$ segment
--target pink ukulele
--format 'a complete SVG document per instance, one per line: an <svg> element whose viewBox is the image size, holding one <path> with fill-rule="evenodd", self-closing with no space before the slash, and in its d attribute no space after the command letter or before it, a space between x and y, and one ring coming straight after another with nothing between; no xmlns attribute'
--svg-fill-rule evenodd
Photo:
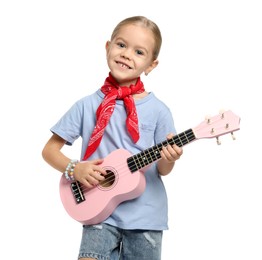
<svg viewBox="0 0 262 260"><path fill-rule="evenodd" d="M110 216L117 206L124 201L134 199L142 194L146 186L145 177L142 169L161 158L160 153L163 146L176 144L181 147L198 139L217 137L217 143L220 144L218 137L225 134L231 133L234 140L233 132L239 129L240 118L229 110L206 120L194 128L185 131L175 136L171 139L162 142L137 154L133 155L124 149L118 149L109 154L104 160L101 165L107 172L105 179L98 185L90 189L86 187L77 181L70 182L62 175L60 182L60 195L63 206L69 215L78 222L88 225L100 223Z"/></svg>

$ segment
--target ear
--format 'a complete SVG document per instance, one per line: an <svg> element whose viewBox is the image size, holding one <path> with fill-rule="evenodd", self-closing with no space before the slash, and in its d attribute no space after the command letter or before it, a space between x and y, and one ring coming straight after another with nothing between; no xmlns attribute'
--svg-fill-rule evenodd
<svg viewBox="0 0 262 260"><path fill-rule="evenodd" d="M158 60L154 60L144 72L146 76L147 75L156 67L157 67L157 66L159 62Z"/></svg>
<svg viewBox="0 0 262 260"><path fill-rule="evenodd" d="M111 43L110 41L107 41L105 45L106 52L107 51L108 51L109 48Z"/></svg>

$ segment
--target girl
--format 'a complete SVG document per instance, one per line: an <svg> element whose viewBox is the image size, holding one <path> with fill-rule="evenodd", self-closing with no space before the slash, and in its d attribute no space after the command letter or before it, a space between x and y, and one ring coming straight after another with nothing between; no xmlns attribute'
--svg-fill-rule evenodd
<svg viewBox="0 0 262 260"><path fill-rule="evenodd" d="M160 30L156 24L145 17L136 16L127 18L119 23L112 33L111 40L106 42L106 56L109 69L109 74L101 88L94 93L79 100L73 105L51 129L52 135L46 144L42 152L43 157L47 163L65 175L69 181L75 180L89 189L102 183L108 173L101 165L105 157L114 150L121 148L127 150L132 154L136 154L163 141L167 138L171 138L175 133L175 129L172 115L168 107L151 92L147 92L140 78L141 74L147 75L159 64L157 59L162 41ZM161 250L162 232L168 228L167 221L167 196L161 177L170 173L176 161L182 154L182 149L175 145L168 144L160 150L159 158L145 169L146 186L144 191L139 197L121 202L107 219L93 225L83 225L82 239L78 259L85 260L97 259L102 260L117 259L134 260L161 260ZM76 139L81 136L82 140L81 163L76 160L71 160L61 150L65 144L72 145Z"/></svg>

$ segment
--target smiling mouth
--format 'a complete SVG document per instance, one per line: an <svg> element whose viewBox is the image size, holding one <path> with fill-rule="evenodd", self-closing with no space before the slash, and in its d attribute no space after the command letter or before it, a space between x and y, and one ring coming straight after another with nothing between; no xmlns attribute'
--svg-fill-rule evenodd
<svg viewBox="0 0 262 260"><path fill-rule="evenodd" d="M115 62L122 68L129 69L133 69L131 67L124 63L117 61Z"/></svg>

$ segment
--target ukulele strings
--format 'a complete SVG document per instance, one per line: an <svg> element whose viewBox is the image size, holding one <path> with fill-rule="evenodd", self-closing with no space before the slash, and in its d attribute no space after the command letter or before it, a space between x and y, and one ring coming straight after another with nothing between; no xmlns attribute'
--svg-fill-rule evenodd
<svg viewBox="0 0 262 260"><path fill-rule="evenodd" d="M135 170L136 172L161 158L157 158L155 154L156 152L159 154L163 147L167 146L168 144L172 145L176 143L178 145L184 144L183 143L179 137L180 134L179 134L168 140L163 141L163 142L156 145L154 150L150 152L149 150L153 148L151 148L147 149L140 153L130 157L134 158L130 166L127 162L116 165L117 171L118 172L120 177L122 178L130 174L135 174ZM100 183L96 185L92 188L89 188L80 183L81 189L82 187L82 192L87 192L93 190L94 187L101 186L110 187L112 183L115 179L116 178L114 172L112 171L113 174L109 173L108 172L109 177L105 177L105 180L101 181ZM147 161L146 165L141 166L141 161L140 163L139 159L135 159L135 157L139 156L140 154L144 154L143 158L149 155L151 161L147 160ZM191 133L187 135L188 139L194 139L195 137L193 132L191 132ZM127 170L126 165L129 165L128 169ZM125 172L122 170L126 168ZM187 141L188 144L191 141ZM176 141L174 139L178 138ZM156 157L154 159L151 157Z"/></svg>
<svg viewBox="0 0 262 260"><path fill-rule="evenodd" d="M155 146L155 150L151 150L152 148L147 149L142 152L135 155L129 158L133 157L134 161L133 159L131 166L126 162L116 165L117 171L119 175L121 178L127 175L134 173L140 169L141 169L151 164L155 161L156 161L161 158L152 158L156 156L152 151L155 151L159 153L162 149L163 146L167 146L168 144L172 145L175 144L181 147L186 144L191 142L192 141L196 139L195 135L192 129L189 129L191 133L185 133L189 131L188 130L179 134L176 135L170 139L158 144ZM115 174L113 171L107 174L110 176L106 178L98 184L93 187L94 188L89 188L80 183L79 183L81 187L83 192L92 191L96 186L100 186L102 185L109 188L116 178ZM141 161L140 163L139 158L137 159L134 158L138 156L142 154L144 155L143 159L148 157L151 161L147 160L147 164L142 166L141 165ZM217 122L221 120L221 116L212 121L212 124ZM183 143L184 141L182 141L180 137L183 136L181 135L186 136L186 142L187 143ZM201 125L198 129L198 130L202 130L207 127L205 125ZM212 126L208 123L206 124L209 126ZM122 170L126 168L125 172ZM211 127L211 131L212 131L212 127ZM128 168L126 167L128 164Z"/></svg>
<svg viewBox="0 0 262 260"><path fill-rule="evenodd" d="M94 188L98 186L102 186L108 187L112 186L112 182L116 179L116 175L115 175L114 171L109 170L110 172L106 175L104 175L105 179L106 180L100 181L100 183L91 188L86 187L86 186L81 183L80 184L81 188L83 193L91 191ZM134 161L130 167L127 167L128 163L126 162L125 162L117 165L115 165L115 167L120 178L124 178L126 176L130 174L135 174L135 172L132 173L132 170L138 169L135 171L137 171L142 168L137 168L136 164ZM108 177L105 176L109 175L108 176ZM146 167L145 165L144 167ZM111 173L112 171L112 175Z"/></svg>
<svg viewBox="0 0 262 260"><path fill-rule="evenodd" d="M123 178L128 175L131 174L135 174L135 172L151 164L159 159L156 154L160 154L160 152L164 146L166 146L169 144L173 145L175 143L171 138L170 140L166 140L156 145L154 150L150 151L149 152L150 148L140 153L130 157L131 159L131 157L134 159L129 163L125 162L118 165L116 165L116 167L119 177ZM111 171L108 173L108 177L107 178L105 174L105 180L101 181L100 183L96 185L92 188L89 188L80 183L81 188L83 193L91 191L94 187L101 186L110 187L114 181L116 177L113 171L111 175ZM141 162L138 157L142 154L143 154L143 156L139 158L144 160ZM147 158L148 156L148 159L146 159L146 164L144 165L145 160L144 159ZM128 168L125 167L128 165ZM124 171L122 170L125 169Z"/></svg>
<svg viewBox="0 0 262 260"><path fill-rule="evenodd" d="M135 156L131 156L128 158L132 158L134 159L131 163L123 162L125 163L121 162L120 164L114 166L117 170L117 172L120 178L124 178L126 176L131 174L135 174L135 172L141 169L154 162L154 161L150 155L150 157L153 161L152 162L148 162L146 165L142 166L138 159L136 159L133 157L138 156L136 154ZM83 193L88 192L95 189L92 189L98 186L102 186L108 187L112 186L112 182L116 179L114 171L110 171L109 169L108 177L105 175L105 180L101 181L100 182L100 183L91 188L86 187L86 186L81 183L80 182L80 186L81 188ZM158 149L158 152L161 152L159 151L163 149ZM128 159L127 157L126 160ZM140 166L137 165L139 164ZM113 174L110 173L112 172ZM127 166L128 164L128 168Z"/></svg>

